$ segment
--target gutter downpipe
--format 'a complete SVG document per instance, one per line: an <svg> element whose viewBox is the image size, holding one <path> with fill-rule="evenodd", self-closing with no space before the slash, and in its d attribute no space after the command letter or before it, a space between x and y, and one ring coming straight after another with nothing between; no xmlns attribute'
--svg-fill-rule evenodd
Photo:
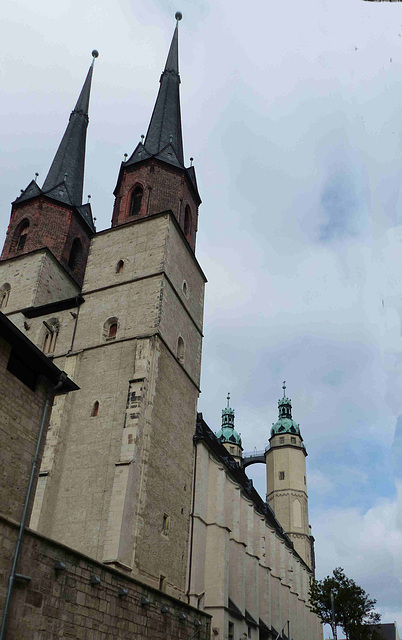
<svg viewBox="0 0 402 640"><path fill-rule="evenodd" d="M191 520L190 525L191 529L190 536L189 565L188 585L187 594L187 601L190 605L190 594L192 574L192 563L193 549L194 527L194 518L195 500L196 486L197 464L197 442L194 442L194 472L192 494L192 501ZM0 640L2 640L1 636Z"/></svg>
<svg viewBox="0 0 402 640"><path fill-rule="evenodd" d="M67 377L66 372L62 372L58 383L48 391L41 421L35 453L32 464L31 472L27 491L24 506L22 517L11 570L6 598L3 613L2 624L0 632L0 640L4 640L9 609L12 591L15 579L17 564L21 549L24 531L28 513L28 509L31 497L36 470L39 457L49 408L57 391L62 387L63 382Z"/></svg>

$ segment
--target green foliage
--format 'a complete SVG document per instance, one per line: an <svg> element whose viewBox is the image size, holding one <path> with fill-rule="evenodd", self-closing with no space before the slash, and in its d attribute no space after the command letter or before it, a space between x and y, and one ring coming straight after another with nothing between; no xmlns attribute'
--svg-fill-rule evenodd
<svg viewBox="0 0 402 640"><path fill-rule="evenodd" d="M368 594L350 578L346 577L342 568L338 567L333 571L333 575L319 581L313 580L310 587L310 602L314 612L319 616L323 623L329 623L334 633L337 626L341 627L348 640L363 640L374 639L378 634L375 628L367 625L377 625L380 621L380 615L373 610L377 600L369 598ZM331 591L333 592L334 602L335 620L332 619L331 596Z"/></svg>

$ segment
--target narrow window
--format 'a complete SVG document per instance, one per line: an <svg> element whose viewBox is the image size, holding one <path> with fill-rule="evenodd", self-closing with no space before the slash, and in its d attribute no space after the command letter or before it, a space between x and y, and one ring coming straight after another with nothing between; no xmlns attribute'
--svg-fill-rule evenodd
<svg viewBox="0 0 402 640"><path fill-rule="evenodd" d="M249 624L247 627L247 637L250 638L251 638L252 630L251 632L251 627Z"/></svg>
<svg viewBox="0 0 402 640"><path fill-rule="evenodd" d="M115 322L110 325L109 330L108 337L111 338L115 338L117 333L117 323Z"/></svg>
<svg viewBox="0 0 402 640"><path fill-rule="evenodd" d="M54 353L59 332L60 326L58 319L52 319L48 321L50 322L42 321L45 328L45 333L43 341L43 353L48 354Z"/></svg>
<svg viewBox="0 0 402 640"><path fill-rule="evenodd" d="M284 480L285 478L285 472L283 471L279 471L279 480Z"/></svg>
<svg viewBox="0 0 402 640"><path fill-rule="evenodd" d="M182 338L180 337L178 338L177 349L177 356L178 360L182 363L184 362L184 351L185 347L184 346L184 342Z"/></svg>
<svg viewBox="0 0 402 640"><path fill-rule="evenodd" d="M283 444L285 440L284 436L282 436L279 438L280 444Z"/></svg>
<svg viewBox="0 0 402 640"><path fill-rule="evenodd" d="M291 437L291 442L292 444L296 444L296 439L295 437Z"/></svg>
<svg viewBox="0 0 402 640"><path fill-rule="evenodd" d="M166 588L166 576L165 576L161 574L159 578L159 590L163 592L165 592Z"/></svg>
<svg viewBox="0 0 402 640"><path fill-rule="evenodd" d="M16 250L19 251L23 250L25 246L29 227L29 222L28 220L24 220L19 226L17 233L17 239Z"/></svg>
<svg viewBox="0 0 402 640"><path fill-rule="evenodd" d="M81 242L79 238L75 238L72 245L68 262L68 267L74 272L78 271L81 264L82 258L82 247Z"/></svg>
<svg viewBox="0 0 402 640"><path fill-rule="evenodd" d="M7 305L9 298L11 287L9 283L5 283L0 289L0 308L5 308Z"/></svg>
<svg viewBox="0 0 402 640"><path fill-rule="evenodd" d="M191 210L188 204L185 208L184 227L184 233L187 238L192 235L191 234L191 223L192 221Z"/></svg>
<svg viewBox="0 0 402 640"><path fill-rule="evenodd" d="M117 263L116 269L116 273L122 273L124 266L124 262L125 261L121 260Z"/></svg>
<svg viewBox="0 0 402 640"><path fill-rule="evenodd" d="M187 281L184 281L182 287L183 292L186 297L188 297L188 286L186 282Z"/></svg>
<svg viewBox="0 0 402 640"><path fill-rule="evenodd" d="M111 317L106 320L103 326L102 338L106 341L113 340L116 338L118 327L118 317Z"/></svg>
<svg viewBox="0 0 402 640"><path fill-rule="evenodd" d="M143 191L142 187L138 186L137 186L132 193L131 198L129 215L132 216L136 215L140 212L143 195Z"/></svg>
<svg viewBox="0 0 402 640"><path fill-rule="evenodd" d="M229 621L228 624L228 640L234 640L234 623Z"/></svg>
<svg viewBox="0 0 402 640"><path fill-rule="evenodd" d="M95 417L98 416L99 407L99 403L100 402L96 401L95 402L92 409L91 413L91 417Z"/></svg>
<svg viewBox="0 0 402 640"><path fill-rule="evenodd" d="M170 535L169 534L170 526L170 517L168 514L164 513L163 515L162 530L162 534L166 536Z"/></svg>

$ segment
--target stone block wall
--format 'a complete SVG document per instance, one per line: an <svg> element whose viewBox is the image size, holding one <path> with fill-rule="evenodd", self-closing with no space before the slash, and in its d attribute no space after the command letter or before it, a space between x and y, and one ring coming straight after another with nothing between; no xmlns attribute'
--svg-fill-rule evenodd
<svg viewBox="0 0 402 640"><path fill-rule="evenodd" d="M39 382L35 391L31 390L14 375L7 370L7 366L11 351L11 345L0 336L0 456L1 460L0 469L0 512L17 521L21 519L24 499L27 489L45 400L47 387L43 382Z"/></svg>
<svg viewBox="0 0 402 640"><path fill-rule="evenodd" d="M155 640L208 640L210 635L210 616L186 604L68 548L30 530L26 530L17 573L29 577L30 581L18 581L13 592L5 640L55 640L61 637L79 640L144 640L148 638ZM0 609L4 604L8 575L17 536L17 528L12 522L0 516ZM55 561L61 561L66 567L61 570L55 570ZM141 598L147 598L150 604L141 604ZM94 583L92 576L99 580L99 585ZM121 588L126 591L119 595Z"/></svg>

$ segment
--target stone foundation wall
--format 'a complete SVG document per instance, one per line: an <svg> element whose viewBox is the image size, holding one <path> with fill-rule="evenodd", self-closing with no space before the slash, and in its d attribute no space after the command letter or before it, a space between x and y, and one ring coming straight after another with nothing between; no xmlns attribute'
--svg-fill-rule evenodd
<svg viewBox="0 0 402 640"><path fill-rule="evenodd" d="M210 635L210 617L203 612L137 581L86 556L30 530L26 530L17 573L29 577L29 581L18 580L13 592L5 640L55 640L61 638L73 638L77 640L108 640L117 639L143 640L149 638L156 640L208 640ZM0 606L3 610L9 574L18 531L16 524L0 515ZM60 570L55 569L55 561L63 562L66 567ZM150 604L141 604L141 598L146 598ZM119 588L126 591L119 596Z"/></svg>

